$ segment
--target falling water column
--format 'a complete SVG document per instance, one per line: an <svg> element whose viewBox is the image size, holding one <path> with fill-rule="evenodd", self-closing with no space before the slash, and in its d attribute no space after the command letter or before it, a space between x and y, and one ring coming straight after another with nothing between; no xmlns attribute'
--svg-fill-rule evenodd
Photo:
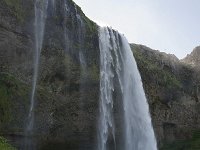
<svg viewBox="0 0 200 150"><path fill-rule="evenodd" d="M39 64L40 54L42 47L43 43L43 39L44 33L45 23L47 12L48 0L36 0L35 3L35 20L34 24L35 32L35 47L34 64L34 70L33 79L31 96L30 103L30 107L28 116L28 120L26 126L26 131L25 129L26 135L26 136L30 136L31 135L33 131L34 121L34 114L35 96L36 88L38 76ZM25 145L30 145L27 143L25 143ZM29 149L28 147L25 149Z"/></svg>
<svg viewBox="0 0 200 150"><path fill-rule="evenodd" d="M122 94L122 98L123 110L117 110L123 114L123 119L119 121L123 122L123 127L119 130L124 131L124 135L120 135L124 145L120 145L120 148L124 150L157 150L157 145L153 129L149 112L149 107L145 95L140 75L132 52L128 42L124 36L113 30L108 28L100 28L99 31L100 61L101 62L100 69L101 74L100 83L100 106L99 131L98 150L107 150L108 138L110 132L115 135L113 113L113 100L112 96L114 89L113 82L113 78L118 78L120 89ZM112 138L115 139L115 136Z"/></svg>
<svg viewBox="0 0 200 150"><path fill-rule="evenodd" d="M124 128L125 132L125 148L123 149L130 150L157 150L157 145L153 129L149 112L149 108L142 84L141 77L138 70L137 65L129 44L125 37L122 35L120 35L121 43L121 50L123 54L123 72L121 77L123 88L123 94L124 112L124 116L125 124Z"/></svg>
<svg viewBox="0 0 200 150"><path fill-rule="evenodd" d="M112 134L114 142L115 144L115 132L114 128L113 109L113 92L114 88L113 85L113 81L114 75L112 70L113 60L111 56L111 50L110 39L109 30L106 28L100 28L99 31L99 37L100 57L100 105L99 103L100 111L99 125L98 130L99 130L98 134L98 150L106 150L107 148L108 143L108 138L109 134Z"/></svg>

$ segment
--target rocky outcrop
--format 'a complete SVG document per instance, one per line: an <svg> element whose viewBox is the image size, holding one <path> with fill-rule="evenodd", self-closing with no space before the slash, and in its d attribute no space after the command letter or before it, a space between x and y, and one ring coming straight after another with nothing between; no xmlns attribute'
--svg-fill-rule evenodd
<svg viewBox="0 0 200 150"><path fill-rule="evenodd" d="M194 67L199 65L200 61L200 57L199 59L200 53L200 46L197 47L193 50L191 54L188 54L185 58L181 60L183 63L188 64Z"/></svg>
<svg viewBox="0 0 200 150"><path fill-rule="evenodd" d="M200 122L199 111L200 105L198 87L199 89L199 80L197 77L200 73L194 68L181 62L180 60L173 55L160 52L149 48L145 46L132 44L131 46L137 62L140 71L147 97L149 101L153 124L157 137L160 146L166 143L170 143L174 142L178 140L188 139L192 137L193 131L198 131L200 128Z"/></svg>

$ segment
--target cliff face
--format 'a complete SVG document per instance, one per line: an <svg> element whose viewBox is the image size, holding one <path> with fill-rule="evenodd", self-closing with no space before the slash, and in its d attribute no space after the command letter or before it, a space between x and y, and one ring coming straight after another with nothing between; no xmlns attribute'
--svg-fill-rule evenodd
<svg viewBox="0 0 200 150"><path fill-rule="evenodd" d="M185 58L181 60L183 63L188 64L194 67L198 67L198 65L200 62L200 57L199 59L200 53L200 46L197 47L193 50L191 54L188 54Z"/></svg>
<svg viewBox="0 0 200 150"><path fill-rule="evenodd" d="M54 0L49 0L44 36L44 40L41 52L36 97L34 135L32 140L38 145L37 149L74 149L94 149L96 141L96 126L98 115L99 89L99 59L98 26L84 15L80 8L70 0ZM7 138L18 148L23 146L24 132L27 120L31 94L35 51L34 18L34 0L1 0L0 3L0 116L0 135ZM169 55L155 51L143 46L135 45L131 45L140 70L146 93L149 101L154 127L159 143L170 142L179 139L191 137L191 130L200 130L199 105L199 98L198 72L192 67L186 65L179 61L175 56ZM117 110L115 110L117 120L120 120Z"/></svg>
<svg viewBox="0 0 200 150"><path fill-rule="evenodd" d="M96 119L98 109L99 75L99 57L98 34L97 25L88 19L82 12L79 7L70 0L63 1L57 0L54 4L49 0L47 11L47 15L44 36L44 40L41 52L36 97L34 135L35 139L33 139L41 149L55 149L54 145L59 149L77 149L82 146L84 150L92 146L95 140L96 134ZM0 70L0 134L10 139L16 147L22 147L24 136L24 131L28 116L28 112L30 105L30 96L32 88L32 83L35 52L34 17L34 1L16 0L2 0L0 3Z"/></svg>
<svg viewBox="0 0 200 150"><path fill-rule="evenodd" d="M199 112L200 108L200 95L198 91L199 87L199 71L192 67L180 61L173 55L168 54L157 51L141 45L132 44L131 46L137 62L140 71L147 97L149 101L150 108L154 127L157 137L160 146L166 143L169 144L177 141L178 140L190 139L193 133L198 131L200 128L199 124L200 122Z"/></svg>

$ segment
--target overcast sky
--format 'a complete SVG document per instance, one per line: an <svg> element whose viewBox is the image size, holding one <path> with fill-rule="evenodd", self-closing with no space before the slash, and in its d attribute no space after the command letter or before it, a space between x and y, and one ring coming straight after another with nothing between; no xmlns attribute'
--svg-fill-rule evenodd
<svg viewBox="0 0 200 150"><path fill-rule="evenodd" d="M182 58L192 51L196 46L200 45L200 0L74 0L82 9L83 11L88 17L102 26L112 26L112 27L125 35L130 43L142 44L154 49L156 49L168 53L175 54L177 57Z"/></svg>

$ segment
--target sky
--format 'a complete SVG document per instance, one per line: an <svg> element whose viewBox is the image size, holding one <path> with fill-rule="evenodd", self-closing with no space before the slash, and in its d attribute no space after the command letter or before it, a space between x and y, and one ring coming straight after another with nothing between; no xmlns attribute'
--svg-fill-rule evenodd
<svg viewBox="0 0 200 150"><path fill-rule="evenodd" d="M200 45L200 0L74 0L74 2L80 6L85 14L87 16L101 26L111 26L112 28L117 30L125 35L130 43L142 44L154 49L168 53L175 54L179 58L183 58L192 51L195 47Z"/></svg>

